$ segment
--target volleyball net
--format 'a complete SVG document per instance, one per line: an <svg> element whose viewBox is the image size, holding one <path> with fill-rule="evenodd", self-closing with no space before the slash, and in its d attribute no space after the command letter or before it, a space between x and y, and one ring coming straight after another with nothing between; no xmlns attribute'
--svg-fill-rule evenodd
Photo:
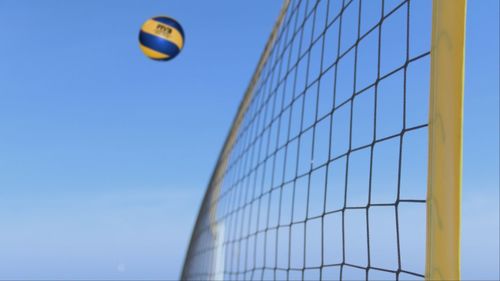
<svg viewBox="0 0 500 281"><path fill-rule="evenodd" d="M461 147L461 112L463 73L463 37L465 1L431 0L290 0L285 3L241 104L208 186L194 229L181 276L183 280L416 280L458 276L458 241Z"/></svg>

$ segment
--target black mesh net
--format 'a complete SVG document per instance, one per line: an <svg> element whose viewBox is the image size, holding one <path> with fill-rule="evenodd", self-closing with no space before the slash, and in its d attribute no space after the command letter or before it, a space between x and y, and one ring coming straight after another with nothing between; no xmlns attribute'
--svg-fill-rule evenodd
<svg viewBox="0 0 500 281"><path fill-rule="evenodd" d="M289 3L267 58L253 88L248 105L242 108L243 118L233 142L219 161L203 202L185 261L182 278L202 280L360 280L423 279L425 258L425 223L427 172L427 134L430 64L430 44L432 4L430 0L343 0L296 0Z"/></svg>

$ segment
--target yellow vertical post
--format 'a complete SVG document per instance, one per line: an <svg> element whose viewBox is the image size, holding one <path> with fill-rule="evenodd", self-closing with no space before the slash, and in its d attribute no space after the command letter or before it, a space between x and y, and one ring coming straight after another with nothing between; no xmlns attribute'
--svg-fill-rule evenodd
<svg viewBox="0 0 500 281"><path fill-rule="evenodd" d="M429 152L428 175L427 210L426 270L425 275L427 280L460 280L460 219L462 159L462 130L465 34L466 0L433 0L431 63L431 80L429 116Z"/></svg>

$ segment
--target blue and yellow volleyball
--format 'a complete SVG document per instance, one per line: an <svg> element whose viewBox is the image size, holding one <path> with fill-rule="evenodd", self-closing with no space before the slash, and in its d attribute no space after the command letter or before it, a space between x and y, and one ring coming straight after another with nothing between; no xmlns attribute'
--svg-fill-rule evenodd
<svg viewBox="0 0 500 281"><path fill-rule="evenodd" d="M154 60L166 61L172 59L178 55L184 46L184 32L180 24L175 20L169 17L163 16L159 16L147 20L143 25L139 34L140 47L143 53L148 57Z"/></svg>

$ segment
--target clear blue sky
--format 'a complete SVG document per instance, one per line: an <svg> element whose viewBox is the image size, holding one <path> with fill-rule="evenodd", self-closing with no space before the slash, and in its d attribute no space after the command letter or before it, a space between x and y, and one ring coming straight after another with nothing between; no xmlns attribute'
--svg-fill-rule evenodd
<svg viewBox="0 0 500 281"><path fill-rule="evenodd" d="M192 228L206 185L237 108L281 6L281 1L40 1L2 0L0 4L0 34L3 39L0 52L0 279L173 279L178 278ZM465 110L463 218L463 277L473 277L480 271L486 278L498 278L499 192L499 5L497 0L470 0L468 13ZM137 37L140 26L146 19L158 15L168 15L180 20L186 34L185 48L176 59L165 64L146 59L139 50Z"/></svg>

